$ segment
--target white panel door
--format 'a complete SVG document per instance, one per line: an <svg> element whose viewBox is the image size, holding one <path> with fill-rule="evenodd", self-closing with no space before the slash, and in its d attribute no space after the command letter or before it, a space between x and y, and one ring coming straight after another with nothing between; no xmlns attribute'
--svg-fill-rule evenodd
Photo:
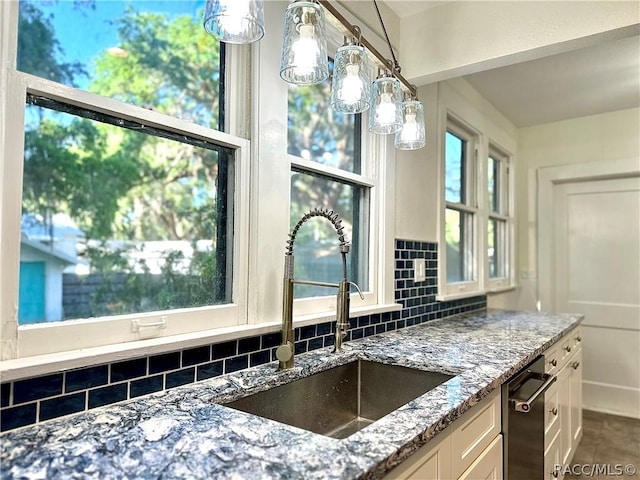
<svg viewBox="0 0 640 480"><path fill-rule="evenodd" d="M632 177L555 184L555 311L560 312L576 312L585 314L583 326L583 405L587 408L640 418L640 177Z"/></svg>

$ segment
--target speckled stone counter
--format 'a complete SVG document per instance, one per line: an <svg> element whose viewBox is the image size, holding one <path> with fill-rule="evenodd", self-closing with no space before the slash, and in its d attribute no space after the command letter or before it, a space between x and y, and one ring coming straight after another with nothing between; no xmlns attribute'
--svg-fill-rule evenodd
<svg viewBox="0 0 640 480"><path fill-rule="evenodd" d="M428 323L351 342L345 345L345 352L338 354L323 349L297 356L295 368L277 373L275 362L213 379L6 433L0 436L1 478L125 478L306 479L326 479L379 478L406 458L579 323L582 315L487 311ZM453 378L344 440L334 439L234 410L220 404L349 362L358 358L453 374Z"/></svg>

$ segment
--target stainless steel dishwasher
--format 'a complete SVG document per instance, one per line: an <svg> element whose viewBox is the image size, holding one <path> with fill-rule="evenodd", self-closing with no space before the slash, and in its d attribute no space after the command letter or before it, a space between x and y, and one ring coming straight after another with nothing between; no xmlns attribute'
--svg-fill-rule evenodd
<svg viewBox="0 0 640 480"><path fill-rule="evenodd" d="M539 356L502 386L502 427L504 438L503 451L504 471L504 480L539 480L544 478L544 454L545 392L556 380L556 376L545 373L545 362L543 356Z"/></svg>

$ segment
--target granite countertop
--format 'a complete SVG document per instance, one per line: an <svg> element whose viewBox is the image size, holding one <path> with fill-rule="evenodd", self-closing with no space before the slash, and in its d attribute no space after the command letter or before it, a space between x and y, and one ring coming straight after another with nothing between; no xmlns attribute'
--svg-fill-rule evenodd
<svg viewBox="0 0 640 480"><path fill-rule="evenodd" d="M291 370L276 372L276 362L56 420L5 433L0 438L0 478L107 478L326 479L379 478L403 460L582 321L582 315L499 311L491 311L453 317L346 343L343 353L333 354L327 348L296 356L296 366ZM238 411L220 404L355 360L366 359L456 375L446 382L344 440L334 439Z"/></svg>

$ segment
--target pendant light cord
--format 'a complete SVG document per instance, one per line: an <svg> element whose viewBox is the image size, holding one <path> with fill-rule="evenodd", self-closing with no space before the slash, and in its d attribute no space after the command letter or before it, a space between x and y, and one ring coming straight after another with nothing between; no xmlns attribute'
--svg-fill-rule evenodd
<svg viewBox="0 0 640 480"><path fill-rule="evenodd" d="M393 59L393 68L400 74L401 68L395 56L388 34L376 0L373 0L374 5L381 25L388 45Z"/></svg>

